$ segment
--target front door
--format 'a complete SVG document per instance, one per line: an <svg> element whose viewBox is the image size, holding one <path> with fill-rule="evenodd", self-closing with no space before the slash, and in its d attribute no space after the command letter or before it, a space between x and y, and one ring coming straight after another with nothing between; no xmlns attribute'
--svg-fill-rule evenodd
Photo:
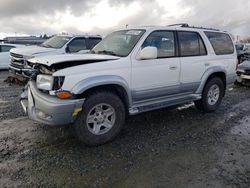
<svg viewBox="0 0 250 188"><path fill-rule="evenodd" d="M132 90L132 96L134 103L161 98L179 93L180 87L180 80L179 82L180 74L180 60L177 56L177 48L176 44L175 31L167 31L162 30L158 31L155 31L150 34L142 44L141 49L149 46L156 47L158 52L157 59L147 60L143 60L136 58L132 60L132 76L131 80Z"/></svg>

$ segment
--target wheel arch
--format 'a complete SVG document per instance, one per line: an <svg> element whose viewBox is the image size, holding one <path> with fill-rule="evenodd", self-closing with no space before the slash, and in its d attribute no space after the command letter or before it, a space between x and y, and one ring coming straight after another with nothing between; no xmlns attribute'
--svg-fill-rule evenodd
<svg viewBox="0 0 250 188"><path fill-rule="evenodd" d="M132 104L132 99L128 84L122 77L118 76L110 76L106 75L108 76L99 76L86 79L79 82L73 87L72 92L73 93L83 98L90 94L92 92L98 90L105 90L110 91L118 95L124 104L127 110Z"/></svg>
<svg viewBox="0 0 250 188"><path fill-rule="evenodd" d="M214 67L209 69L203 74L205 75L203 75L201 80L202 80L200 85L197 91L195 92L198 93L202 93L204 88L206 84L210 79L214 77L218 77L221 78L225 87L224 88L224 95L225 93L227 80L226 79L227 72L225 68L223 67Z"/></svg>

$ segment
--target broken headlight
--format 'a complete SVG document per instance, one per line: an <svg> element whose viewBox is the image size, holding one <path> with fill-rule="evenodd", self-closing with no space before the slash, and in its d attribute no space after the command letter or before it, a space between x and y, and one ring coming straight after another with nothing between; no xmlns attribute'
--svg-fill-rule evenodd
<svg viewBox="0 0 250 188"><path fill-rule="evenodd" d="M41 74L37 75L37 81L36 79L37 88L42 90L51 91L53 87L54 78L53 77L49 75L44 75Z"/></svg>
<svg viewBox="0 0 250 188"><path fill-rule="evenodd" d="M60 76L58 77L54 77L54 79L53 90L57 90L61 89L62 86L64 82L65 77L64 76Z"/></svg>

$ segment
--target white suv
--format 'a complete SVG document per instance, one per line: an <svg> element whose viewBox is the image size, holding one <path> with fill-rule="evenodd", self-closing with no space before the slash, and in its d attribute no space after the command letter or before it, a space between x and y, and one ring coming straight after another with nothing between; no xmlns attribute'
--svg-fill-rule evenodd
<svg viewBox="0 0 250 188"><path fill-rule="evenodd" d="M52 55L70 53L86 53L102 40L102 38L98 35L57 35L47 40L43 43L41 45L33 46L35 45L29 46L27 46L23 48L13 49L10 52L11 61L9 67L9 69L12 73L26 77L26 73L29 68L31 67L27 66L27 60L36 57L47 55Z"/></svg>
<svg viewBox="0 0 250 188"><path fill-rule="evenodd" d="M97 45L93 49L89 54L59 55L31 59L29 63L34 65L34 76L27 86L21 98L21 104L32 120L54 126L70 124L75 129L77 137L87 145L97 145L105 143L113 139L120 131L124 122L126 114L133 115L148 111L193 101L198 108L207 112L213 112L219 107L226 90L226 85L235 81L236 75L235 71L237 62L236 51L231 38L226 32L210 29L190 27L186 25L179 26L155 27L141 27L113 32Z"/></svg>

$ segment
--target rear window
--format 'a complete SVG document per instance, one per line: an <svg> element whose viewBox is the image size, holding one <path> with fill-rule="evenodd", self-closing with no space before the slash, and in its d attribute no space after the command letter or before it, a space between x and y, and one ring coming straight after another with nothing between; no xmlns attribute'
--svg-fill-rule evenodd
<svg viewBox="0 0 250 188"><path fill-rule="evenodd" d="M209 40L214 50L216 55L222 55L233 54L234 52L234 48L233 43L229 35L224 33L210 32L205 32L205 33Z"/></svg>

